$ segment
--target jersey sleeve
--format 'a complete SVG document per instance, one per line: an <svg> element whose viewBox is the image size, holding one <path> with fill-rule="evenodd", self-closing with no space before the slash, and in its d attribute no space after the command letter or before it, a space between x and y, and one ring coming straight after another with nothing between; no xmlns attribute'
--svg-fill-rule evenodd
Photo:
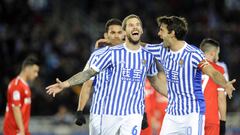
<svg viewBox="0 0 240 135"><path fill-rule="evenodd" d="M153 57L152 62L149 69L147 73L147 76L153 76L157 74L158 73L156 61L155 61Z"/></svg>
<svg viewBox="0 0 240 135"><path fill-rule="evenodd" d="M198 68L202 70L202 68L209 64L205 57L203 52L202 51L198 49L196 52L192 53L192 57L191 61L192 59L192 64L194 68Z"/></svg>
<svg viewBox="0 0 240 135"><path fill-rule="evenodd" d="M91 55L86 65L85 66L84 70L86 70L91 67L89 66L91 65L96 62L96 61L100 56L105 54L109 48L108 46L98 49L96 49ZM94 80L95 78L96 77L91 77L90 80Z"/></svg>
<svg viewBox="0 0 240 135"><path fill-rule="evenodd" d="M90 68L90 63L89 60L85 66L83 71L84 71ZM94 80L95 78L95 76L94 76L89 79L90 80Z"/></svg>
<svg viewBox="0 0 240 135"><path fill-rule="evenodd" d="M10 100L9 98L9 104L14 107L15 106L21 106L21 101L23 97L22 98L21 91L21 87L19 86L13 86L9 88L9 96Z"/></svg>
<svg viewBox="0 0 240 135"><path fill-rule="evenodd" d="M166 55L166 49L163 48L163 43L159 43L161 44L147 44L145 47L148 51L152 53L158 61L162 64L162 59L163 57L161 56Z"/></svg>
<svg viewBox="0 0 240 135"><path fill-rule="evenodd" d="M94 61L95 61L96 57L95 55L91 55L85 66L83 71L84 71L90 68L90 64ZM95 77L91 77L90 80L94 80Z"/></svg>
<svg viewBox="0 0 240 135"><path fill-rule="evenodd" d="M112 49L108 49L110 50L107 50L104 54L100 55L99 56L91 65L90 63L90 67L96 71L99 72L110 66L112 63Z"/></svg>

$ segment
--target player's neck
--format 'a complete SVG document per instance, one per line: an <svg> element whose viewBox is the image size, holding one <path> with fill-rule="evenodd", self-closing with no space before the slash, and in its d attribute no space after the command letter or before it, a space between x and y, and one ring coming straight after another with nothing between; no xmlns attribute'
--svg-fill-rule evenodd
<svg viewBox="0 0 240 135"><path fill-rule="evenodd" d="M131 50L137 50L141 47L139 43L138 44L134 44L130 42L127 40L126 40L125 44L128 49Z"/></svg>
<svg viewBox="0 0 240 135"><path fill-rule="evenodd" d="M185 43L185 41L181 40L173 40L169 43L171 44L169 48L173 51L175 52L178 51L184 47Z"/></svg>
<svg viewBox="0 0 240 135"><path fill-rule="evenodd" d="M28 81L27 78L26 74L22 71L18 76L24 81L27 82Z"/></svg>

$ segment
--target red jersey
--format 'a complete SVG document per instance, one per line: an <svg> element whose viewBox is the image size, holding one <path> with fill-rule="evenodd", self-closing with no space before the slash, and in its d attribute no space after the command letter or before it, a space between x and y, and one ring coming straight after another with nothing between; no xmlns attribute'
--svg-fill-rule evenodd
<svg viewBox="0 0 240 135"><path fill-rule="evenodd" d="M202 78L202 87L204 94L205 101L206 103L206 109L205 118L206 124L219 124L219 119L218 102L218 91L223 91L223 88L214 82L209 76L205 75L203 75ZM223 74L224 74L224 69L220 66L212 62L209 62L214 68Z"/></svg>
<svg viewBox="0 0 240 135"><path fill-rule="evenodd" d="M28 85L24 80L20 79L20 77L16 77L16 78L12 80L9 84L7 94L7 100L6 111L5 113L3 131L4 135L16 135L19 131L19 129L16 123L14 116L12 107L16 106L20 106L21 111L22 115L22 119L24 124L25 132L26 135L30 135L28 127L29 123L30 116L31 102L31 93L30 89Z"/></svg>
<svg viewBox="0 0 240 135"><path fill-rule="evenodd" d="M165 97L162 95L156 92L155 93L156 103L154 109L155 107L154 116L157 121L158 121L156 125L154 126L156 126L157 134L160 134L161 129L163 122L164 117L166 112L165 111L167 107L168 103L168 101L167 97Z"/></svg>
<svg viewBox="0 0 240 135"><path fill-rule="evenodd" d="M147 128L143 130L142 129L140 134L143 135L149 135L153 134L152 127L152 123L151 121L153 114L155 102L154 93L155 90L152 88L150 83L148 79L146 79L145 83L145 87L144 91L145 95L145 111L147 114L148 128Z"/></svg>
<svg viewBox="0 0 240 135"><path fill-rule="evenodd" d="M160 125L161 126L156 128L158 128L157 130L158 134L162 124L161 125L164 115L165 115L165 111L167 104L167 98L161 95L157 92L156 91L151 85L148 79L146 79L145 86L145 110L147 114L148 122L149 127L141 131L141 135L152 135L154 131L153 130L156 126ZM157 120L157 121L153 123L153 124L157 124L156 125L152 125L152 119ZM157 116L155 115L158 114Z"/></svg>

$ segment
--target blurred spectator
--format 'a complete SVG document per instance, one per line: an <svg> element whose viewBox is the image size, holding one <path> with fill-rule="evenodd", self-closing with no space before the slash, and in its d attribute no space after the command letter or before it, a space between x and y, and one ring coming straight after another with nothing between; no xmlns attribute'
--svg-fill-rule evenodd
<svg viewBox="0 0 240 135"><path fill-rule="evenodd" d="M73 124L74 120L74 117L73 116L64 105L60 105L58 109L58 112L56 113L54 117L54 122L52 123L57 124L68 124L66 125L70 124Z"/></svg>

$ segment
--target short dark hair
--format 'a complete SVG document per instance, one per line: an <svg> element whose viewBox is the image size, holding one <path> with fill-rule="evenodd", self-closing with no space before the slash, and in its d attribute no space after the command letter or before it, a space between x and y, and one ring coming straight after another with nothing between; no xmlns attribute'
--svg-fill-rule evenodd
<svg viewBox="0 0 240 135"><path fill-rule="evenodd" d="M179 40L183 40L185 37L188 31L188 24L185 18L184 17L170 16L161 16L157 18L157 22L160 27L162 23L167 25L167 28L170 34L173 31L175 31L175 37Z"/></svg>
<svg viewBox="0 0 240 135"><path fill-rule="evenodd" d="M117 18L113 18L109 20L108 20L105 25L105 32L108 32L110 26L113 25L117 25L121 26L122 22L118 19Z"/></svg>
<svg viewBox="0 0 240 135"><path fill-rule="evenodd" d="M30 55L28 56L24 59L24 60L22 64L22 69L23 69L28 66L36 65L40 65L38 58L34 55Z"/></svg>
<svg viewBox="0 0 240 135"><path fill-rule="evenodd" d="M218 48L220 46L219 42L211 38L205 38L205 40L204 38L200 44L200 49L204 52L210 51L208 50L213 47Z"/></svg>
<svg viewBox="0 0 240 135"><path fill-rule="evenodd" d="M142 27L142 22L139 16L135 15L136 14L132 14L124 18L123 23L122 21L122 26L123 30L126 30L126 24L129 19L135 18L139 20L141 24Z"/></svg>

